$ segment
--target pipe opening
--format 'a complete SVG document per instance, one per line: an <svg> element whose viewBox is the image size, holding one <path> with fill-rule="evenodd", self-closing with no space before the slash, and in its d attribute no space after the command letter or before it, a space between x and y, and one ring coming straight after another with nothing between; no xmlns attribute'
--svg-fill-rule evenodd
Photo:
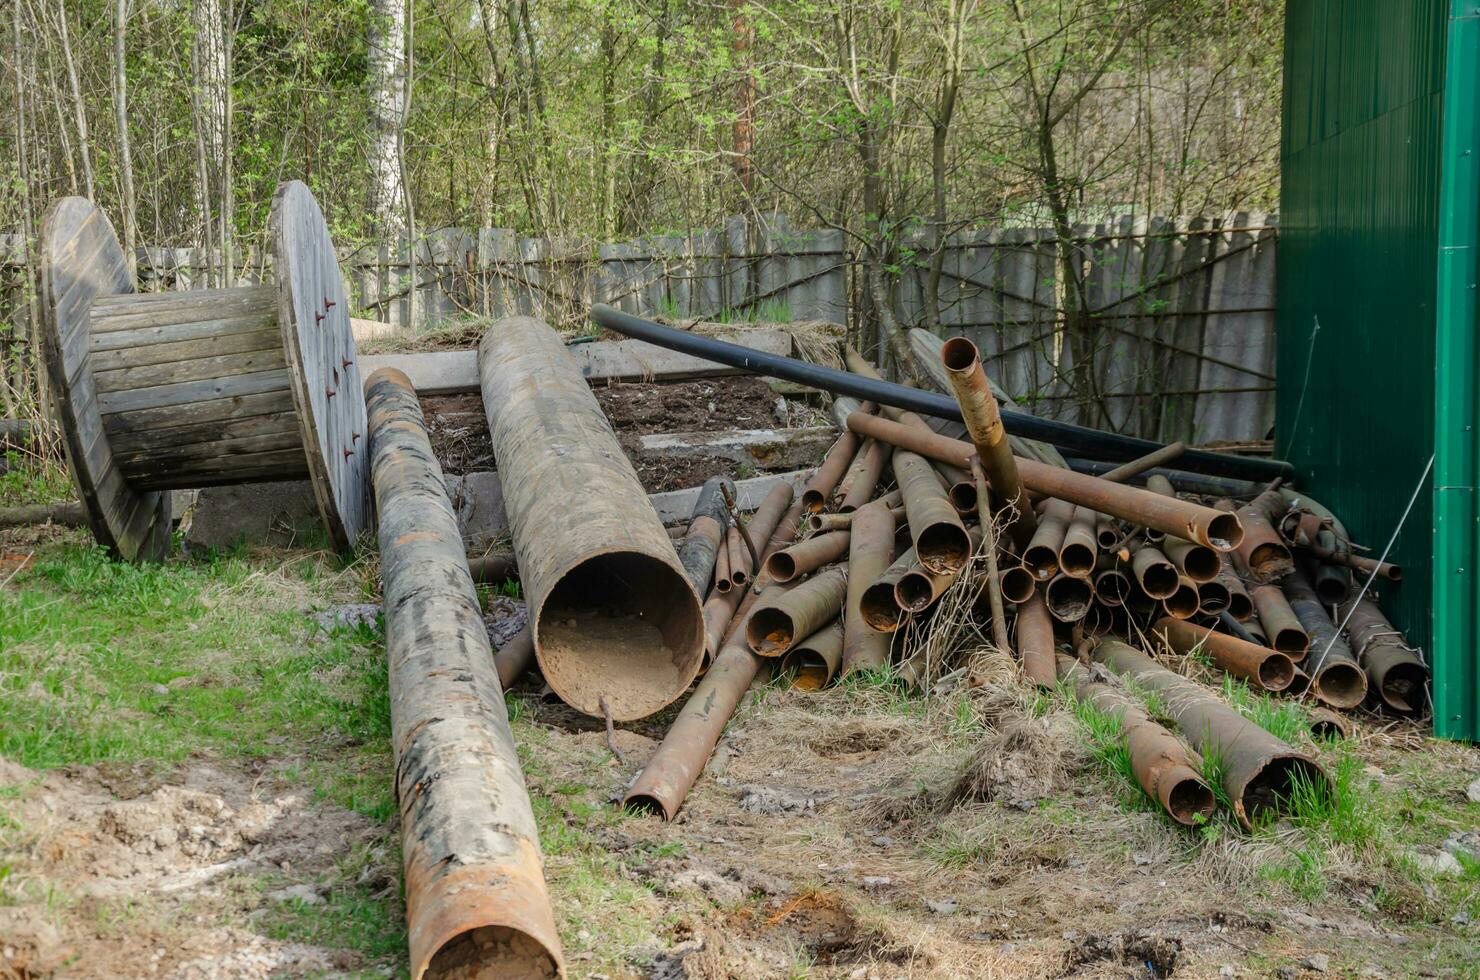
<svg viewBox="0 0 1480 980"><path fill-rule="evenodd" d="M1273 639L1272 648L1285 654L1293 660L1302 660L1308 652L1309 646L1309 639L1303 631L1290 627L1286 627L1277 631Z"/></svg>
<svg viewBox="0 0 1480 980"><path fill-rule="evenodd" d="M764 656L777 656L789 648L796 640L794 623L789 613L779 608L768 606L756 609L751 615L746 625L747 640L752 649Z"/></svg>
<svg viewBox="0 0 1480 980"><path fill-rule="evenodd" d="M1428 672L1425 668L1415 663L1399 663L1391 666L1383 676L1379 693L1384 702L1395 710L1407 713L1420 713L1426 704Z"/></svg>
<svg viewBox="0 0 1480 980"><path fill-rule="evenodd" d="M1215 796L1211 788L1192 776L1186 776L1176 781L1166 796L1166 809L1181 824L1191 826L1210 818L1216 809Z"/></svg>
<svg viewBox="0 0 1480 980"><path fill-rule="evenodd" d="M1059 568L1064 574L1079 578L1087 578L1092 573L1096 559L1095 552L1086 545L1078 543L1071 543L1064 546L1058 557Z"/></svg>
<svg viewBox="0 0 1480 980"><path fill-rule="evenodd" d="M1318 697L1337 708L1352 708L1364 700L1367 690L1366 675L1357 665L1348 661L1332 659L1313 677L1313 685Z"/></svg>
<svg viewBox="0 0 1480 980"><path fill-rule="evenodd" d="M1236 620L1244 622L1252 618L1255 612L1254 606L1248 594L1244 592L1230 590L1230 594L1227 609Z"/></svg>
<svg viewBox="0 0 1480 980"><path fill-rule="evenodd" d="M1131 593L1131 587L1129 578L1119 571L1114 569L1102 572L1094 578L1093 589L1095 595L1102 602L1112 605L1121 605Z"/></svg>
<svg viewBox="0 0 1480 980"><path fill-rule="evenodd" d="M1029 545L1023 554L1023 564L1037 580L1044 581L1051 579L1059 570L1059 557L1052 547L1044 544Z"/></svg>
<svg viewBox="0 0 1480 980"><path fill-rule="evenodd" d="M1315 577L1315 590L1324 605L1338 605L1344 602L1350 597L1351 579L1329 566L1323 566Z"/></svg>
<svg viewBox="0 0 1480 980"><path fill-rule="evenodd" d="M979 354L975 344L965 337L956 337L946 341L941 350L941 357L943 365L949 370L955 372L968 371L979 358Z"/></svg>
<svg viewBox="0 0 1480 980"><path fill-rule="evenodd" d="M799 649L788 654L781 663L782 672L791 676L791 686L795 689L811 691L819 690L826 685L829 673L828 665L820 655L809 649Z"/></svg>
<svg viewBox="0 0 1480 980"><path fill-rule="evenodd" d="M971 553L971 543L968 533L960 525L940 522L922 529L916 541L916 550L919 563L937 575L957 571L964 566Z"/></svg>
<svg viewBox="0 0 1480 980"><path fill-rule="evenodd" d="M1310 676L1300 668L1296 667L1293 672L1292 678L1284 692L1287 696L1297 697L1306 693L1310 686Z"/></svg>
<svg viewBox="0 0 1480 980"><path fill-rule="evenodd" d="M1178 588L1169 596L1162 600L1168 614L1179 619L1189 619L1198 612L1200 601L1198 590L1188 581L1179 581Z"/></svg>
<svg viewBox="0 0 1480 980"><path fill-rule="evenodd" d="M1062 622L1072 622L1080 620L1085 616L1090 605L1092 593L1089 583L1084 580L1065 576L1061 576L1049 583L1045 592L1045 601L1053 617Z"/></svg>
<svg viewBox="0 0 1480 980"><path fill-rule="evenodd" d="M1230 608L1233 593L1223 583L1214 581L1199 583L1196 588L1199 608L1204 612L1211 614L1216 614Z"/></svg>
<svg viewBox="0 0 1480 980"><path fill-rule="evenodd" d="M1239 800L1244 814L1251 823L1267 813L1278 814L1286 809L1289 800L1299 787L1313 785L1325 787L1329 793L1330 783L1324 771L1312 761L1298 756L1276 756L1265 763L1244 786Z"/></svg>
<svg viewBox="0 0 1480 980"><path fill-rule="evenodd" d="M1182 559L1184 572L1193 580L1201 583L1214 579L1220 570L1221 562L1216 551L1197 544L1184 552Z"/></svg>
<svg viewBox="0 0 1480 980"><path fill-rule="evenodd" d="M1032 575L1027 569L1020 566L1012 566L1000 572L999 585L1004 598L1009 602L1018 603L1026 602L1034 593L1036 586Z"/></svg>
<svg viewBox="0 0 1480 980"><path fill-rule="evenodd" d="M796 562L793 556L783 551L777 551L766 559L766 570L774 582L787 582L796 577L797 573Z"/></svg>
<svg viewBox="0 0 1480 980"><path fill-rule="evenodd" d="M965 516L975 514L978 508L977 490L974 484L964 482L960 482L952 485L947 492L951 504L958 514Z"/></svg>
<svg viewBox="0 0 1480 980"><path fill-rule="evenodd" d="M505 926L483 926L468 930L448 940L433 955L421 976L427 980L477 975L510 976L540 980L560 976L555 957L537 940L525 932Z"/></svg>
<svg viewBox="0 0 1480 980"><path fill-rule="evenodd" d="M1288 688L1294 678L1295 669L1292 661L1287 656L1278 653L1266 657L1259 666L1258 674L1261 685L1268 691L1282 691Z"/></svg>
<svg viewBox="0 0 1480 980"><path fill-rule="evenodd" d="M935 597L934 591L930 577L922 571L915 570L905 574L895 585L895 598L897 605L910 612L919 612L928 607Z"/></svg>
<svg viewBox="0 0 1480 980"><path fill-rule="evenodd" d="M867 588L860 599L860 612L866 624L877 632L892 632L898 628L903 617L903 611L896 601L894 584L889 582L877 582Z"/></svg>
<svg viewBox="0 0 1480 980"><path fill-rule="evenodd" d="M1101 522L1096 529L1096 539L1101 550L1110 551L1116 550L1124 538L1114 524L1107 522Z"/></svg>
<svg viewBox="0 0 1480 980"><path fill-rule="evenodd" d="M1146 593L1153 598L1160 599L1172 594L1177 590L1179 583L1179 577L1174 567L1169 563L1162 563L1158 562L1147 567L1142 571L1141 584Z"/></svg>
<svg viewBox="0 0 1480 980"><path fill-rule="evenodd" d="M820 490L808 488L804 491L801 497L802 509L804 513L820 513L823 509L825 502L825 496Z"/></svg>
<svg viewBox="0 0 1480 980"><path fill-rule="evenodd" d="M620 551L596 555L574 566L557 581L534 615L539 665L547 681L567 703L586 713L601 716L600 700L604 695L615 720L631 720L648 716L682 695L698 671L704 643L703 614L695 593L685 576L661 560L641 553Z"/></svg>
<svg viewBox="0 0 1480 980"><path fill-rule="evenodd" d="M667 820L671 818L662 802L656 797L649 794L635 793L626 797L623 803L624 809L631 813L646 815L654 815Z"/></svg>
<svg viewBox="0 0 1480 980"><path fill-rule="evenodd" d="M1209 522L1207 530L1208 543L1218 551L1233 551L1243 541L1244 530L1236 515L1232 513L1221 512Z"/></svg>

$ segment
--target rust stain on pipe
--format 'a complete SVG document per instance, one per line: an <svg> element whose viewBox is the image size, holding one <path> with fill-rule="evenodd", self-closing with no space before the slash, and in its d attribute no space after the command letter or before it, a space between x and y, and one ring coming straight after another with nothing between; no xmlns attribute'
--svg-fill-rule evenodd
<svg viewBox="0 0 1480 980"><path fill-rule="evenodd" d="M1342 615L1347 616L1346 629L1352 645L1376 692L1388 707L1403 714L1421 714L1426 710L1429 670L1417 654L1405 644L1403 637L1385 617L1378 606L1368 599L1364 598L1353 605L1349 603L1342 608Z"/></svg>
<svg viewBox="0 0 1480 980"><path fill-rule="evenodd" d="M997 404L975 345L966 337L955 337L945 342L940 353L967 430L998 505L998 512L1009 511L1008 532L1019 548L1025 547L1036 531L1037 519L1018 471L1018 462L1011 450Z"/></svg>
<svg viewBox="0 0 1480 980"><path fill-rule="evenodd" d="M1157 621L1152 632L1177 653L1185 656L1200 648L1207 652L1216 665L1228 673L1242 678L1265 690L1276 692L1286 689L1293 678L1294 664L1284 653L1248 642L1237 637L1170 617Z"/></svg>
<svg viewBox="0 0 1480 980"><path fill-rule="evenodd" d="M1163 667L1139 651L1115 640L1102 640L1094 651L1094 658L1121 676L1133 679L1140 687L1158 692L1162 704L1181 732L1202 755L1221 759L1222 782L1237 819L1247 828L1265 813L1279 813L1301 780L1324 786L1330 792L1331 780L1316 760L1307 753L1294 748L1247 719L1207 689Z"/></svg>
<svg viewBox="0 0 1480 980"><path fill-rule="evenodd" d="M1087 611L1095 594L1090 584L1087 580L1059 574L1046 585L1043 596L1048 610L1054 619L1067 623L1075 622L1083 618Z"/></svg>
<svg viewBox="0 0 1480 980"><path fill-rule="evenodd" d="M1155 599L1164 599L1176 592L1179 582L1179 574L1177 569L1161 550L1149 544L1143 544L1132 554L1131 565L1133 574L1147 595Z"/></svg>
<svg viewBox="0 0 1480 980"><path fill-rule="evenodd" d="M1311 641L1310 652L1303 669L1311 676L1311 689L1317 698L1334 707L1344 709L1355 707L1363 701L1367 692L1368 680L1351 649L1340 635L1310 585L1302 575L1296 574L1287 579L1282 586L1286 599Z"/></svg>
<svg viewBox="0 0 1480 980"><path fill-rule="evenodd" d="M1057 680L1056 657L1053 622L1043 596L1035 593L1018 606L1015 627L1015 638L1020 654L1025 675L1035 684L1041 687L1052 688Z"/></svg>
<svg viewBox="0 0 1480 980"><path fill-rule="evenodd" d="M1216 578L1222 566L1222 562L1217 552L1207 546L1178 537L1168 535L1162 543L1161 550L1180 572L1200 585Z"/></svg>
<svg viewBox="0 0 1480 980"><path fill-rule="evenodd" d="M779 657L801 640L809 636L839 614L846 596L847 572L845 565L823 571L799 585L784 592L774 585L763 594L752 610L745 627L745 637L753 653L765 657Z"/></svg>
<svg viewBox="0 0 1480 980"><path fill-rule="evenodd" d="M905 611L899 606L895 594L895 585L910 569L918 566L916 551L912 548L902 553L872 582L865 585L860 596L860 607L861 617L868 627L880 634L896 631L905 620Z"/></svg>
<svg viewBox="0 0 1480 980"><path fill-rule="evenodd" d="M727 560L730 581L735 588L743 588L750 580L750 562L738 527L732 525L727 531L725 543L727 552Z"/></svg>
<svg viewBox="0 0 1480 980"><path fill-rule="evenodd" d="M1244 535L1238 516L1131 486L1107 483L1095 477L1025 459L1016 460L1024 484L1028 489L1066 500L1127 521L1195 541L1223 552L1237 547ZM966 465L974 451L970 444L855 411L848 419L848 428L918 454L959 466Z"/></svg>
<svg viewBox="0 0 1480 980"><path fill-rule="evenodd" d="M801 502L792 503L793 489L789 484L779 484L771 489L751 518L749 528L756 540L768 540L768 552L775 547L790 543L795 525L802 512ZM712 661L717 654L736 611L748 593L731 590L710 596L703 607L706 659Z"/></svg>
<svg viewBox="0 0 1480 980"><path fill-rule="evenodd" d="M773 553L767 558L765 567L772 580L778 582L788 582L813 571L838 559L848 552L851 538L850 530L839 530L816 536Z"/></svg>
<svg viewBox="0 0 1480 980"><path fill-rule="evenodd" d="M941 573L961 569L969 559L971 551L969 537L960 517L949 501L935 473L925 458L913 452L896 450L892 458L896 480L903 496L911 538L921 564L933 572Z"/></svg>
<svg viewBox="0 0 1480 980"><path fill-rule="evenodd" d="M525 787L478 599L465 559L462 539L410 380L398 370L379 370L366 380L372 479L379 520L396 789L402 831L411 978L417 980L468 964L503 976L564 977L563 956L544 879L536 825Z"/></svg>
<svg viewBox="0 0 1480 980"><path fill-rule="evenodd" d="M835 620L796 645L784 656L780 665L781 673L792 676L791 685L794 689L810 691L819 690L827 685L835 675L842 660L844 633L842 624Z"/></svg>
<svg viewBox="0 0 1480 980"><path fill-rule="evenodd" d="M837 490L839 513L850 513L867 503L872 497L892 452L892 447L877 440L865 439Z"/></svg>
<svg viewBox="0 0 1480 980"><path fill-rule="evenodd" d="M1093 673L1071 658L1060 655L1058 659L1059 676L1074 686L1076 699L1091 705L1099 712L1119 722L1137 782L1177 823L1192 827L1209 819L1217 808L1213 791L1201 777L1202 759L1188 750L1174 734L1153 720L1141 705L1122 690L1096 678Z"/></svg>
<svg viewBox="0 0 1480 980"><path fill-rule="evenodd" d="M1076 506L1066 501L1052 498L1045 502L1036 530L1023 552L1022 563L1038 581L1046 582L1060 571L1059 554L1063 549L1069 525L1076 511Z"/></svg>
<svg viewBox="0 0 1480 980"><path fill-rule="evenodd" d="M890 637L869 627L862 611L863 598L866 591L892 563L895 527L895 516L882 500L865 505L853 514L849 553L849 573L844 615L844 633L842 671L844 675L860 669L878 669L886 665L889 657Z"/></svg>
<svg viewBox="0 0 1480 980"><path fill-rule="evenodd" d="M1294 571L1293 561L1289 548L1271 522L1271 514L1284 511L1283 497L1276 491L1267 491L1236 511L1244 530L1244 536L1236 551L1247 567L1253 580L1259 584L1266 584L1283 579Z"/></svg>
<svg viewBox="0 0 1480 980"><path fill-rule="evenodd" d="M700 600L633 468L560 336L538 319L513 316L493 323L482 337L478 357L481 390L493 447L501 468L505 505L533 630L536 653L544 678L566 703L587 714L601 716L603 698L615 720L644 718L671 702L687 689L703 664L704 624Z"/></svg>
<svg viewBox="0 0 1480 980"><path fill-rule="evenodd" d="M1296 662L1304 660L1310 648L1310 639L1278 585L1263 585L1254 587L1251 594L1252 602L1257 611L1259 622L1271 647L1284 653Z"/></svg>
<svg viewBox="0 0 1480 980"><path fill-rule="evenodd" d="M1097 514L1091 509L1075 504L1072 518L1067 526L1058 557L1058 567L1064 574L1080 578L1089 578L1093 574L1098 551L1098 543L1095 531Z"/></svg>
<svg viewBox="0 0 1480 980"><path fill-rule="evenodd" d="M533 634L527 625L501 646L494 655L494 663L502 689L509 690L529 668L534 661Z"/></svg>

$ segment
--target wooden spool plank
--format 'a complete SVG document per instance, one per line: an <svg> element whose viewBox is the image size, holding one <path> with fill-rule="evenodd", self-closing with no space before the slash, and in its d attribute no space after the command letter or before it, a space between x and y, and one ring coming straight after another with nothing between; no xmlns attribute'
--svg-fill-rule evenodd
<svg viewBox="0 0 1480 980"><path fill-rule="evenodd" d="M115 463L128 481L134 481L143 476L155 477L194 472L210 463L213 471L230 465L233 461L246 466L254 462L250 457L263 453L300 450L300 460L286 468L282 479L303 479L309 474L302 461L300 435L296 430L284 433L271 433L230 440L221 440L178 447L163 451L156 448L125 454L115 454Z"/></svg>
<svg viewBox="0 0 1480 980"><path fill-rule="evenodd" d="M276 334L277 328L276 310L266 314L251 314L240 316L189 322L92 335L90 342L93 353L136 351L139 358L170 359L171 347L179 344L207 342L217 339L227 339L232 335L264 332Z"/></svg>
<svg viewBox="0 0 1480 980"><path fill-rule="evenodd" d="M278 368L229 377L162 385L98 395L99 408L106 415L129 411L166 408L242 395L259 394L285 389L289 386L289 370Z"/></svg>
<svg viewBox="0 0 1480 980"><path fill-rule="evenodd" d="M196 444L287 432L298 433L296 413L288 411L268 414L240 417L162 428L151 428L140 431L109 432L109 440L115 454L121 457L152 448L162 452Z"/></svg>
<svg viewBox="0 0 1480 980"><path fill-rule="evenodd" d="M50 392L67 447L69 466L90 526L98 542L127 561L157 559L166 553L169 531L168 496L159 493L139 492L125 483L114 464L102 421L89 365L89 307L97 297L132 292L133 284L121 247L107 218L85 198L69 197L54 203L42 223L41 247L42 346Z"/></svg>
<svg viewBox="0 0 1480 980"><path fill-rule="evenodd" d="M266 349L260 348L245 352L197 358L163 364L152 364L107 371L93 371L99 393L104 394L158 387L190 381L203 381L287 368L280 343Z"/></svg>
<svg viewBox="0 0 1480 980"><path fill-rule="evenodd" d="M267 350L281 350L281 343L274 319L268 326L247 332L218 335L203 339L136 345L119 349L100 349L94 344L91 357L94 372L99 373L121 369L187 361L204 357Z"/></svg>
<svg viewBox="0 0 1480 980"><path fill-rule="evenodd" d="M169 325L180 322L207 319L223 319L258 314L275 308L276 292L273 287L264 285L142 294L114 297L92 304L92 331L99 333Z"/></svg>
<svg viewBox="0 0 1480 980"><path fill-rule="evenodd" d="M183 479L191 487L207 486L213 480L227 483L264 482L275 480L301 480L305 475L303 467L304 455L299 448L247 454L203 462L154 474L142 474L131 479L132 486L155 489L177 488Z"/></svg>
<svg viewBox="0 0 1480 980"><path fill-rule="evenodd" d="M107 415L102 421L110 436L125 432L145 434L156 428L228 420L295 410L295 404L291 391L285 386L281 389L257 394L243 395L198 402L183 406L141 409Z"/></svg>
<svg viewBox="0 0 1480 980"><path fill-rule="evenodd" d="M321 515L332 539L342 551L350 548L369 522L367 427L363 390L343 286L335 252L319 206L306 186L297 181L280 184L273 205L272 238L278 284L279 322L303 435L304 451Z"/></svg>

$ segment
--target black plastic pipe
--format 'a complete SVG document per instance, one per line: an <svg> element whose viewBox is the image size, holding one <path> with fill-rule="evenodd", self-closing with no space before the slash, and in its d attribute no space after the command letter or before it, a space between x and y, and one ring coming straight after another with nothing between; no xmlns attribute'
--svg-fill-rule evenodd
<svg viewBox="0 0 1480 980"><path fill-rule="evenodd" d="M961 421L963 416L953 397L754 350L671 328L623 312L601 303L592 306L590 317L597 324L618 333L758 375L782 379L926 415ZM1011 434L1054 444L1060 448L1096 457L1131 461L1161 447L1155 442L1005 410L1001 412L1005 429ZM1294 468L1285 461L1188 449L1178 460L1179 469L1211 475L1265 482L1278 478L1294 480Z"/></svg>
<svg viewBox="0 0 1480 980"><path fill-rule="evenodd" d="M1246 480L1187 472L1183 470L1157 467L1134 476L1124 482L1131 485L1144 486L1150 476L1163 476L1179 491L1203 495L1236 498L1252 498L1262 492L1266 484ZM1071 470L1101 477L1116 467L1117 463L1069 456L1065 460Z"/></svg>

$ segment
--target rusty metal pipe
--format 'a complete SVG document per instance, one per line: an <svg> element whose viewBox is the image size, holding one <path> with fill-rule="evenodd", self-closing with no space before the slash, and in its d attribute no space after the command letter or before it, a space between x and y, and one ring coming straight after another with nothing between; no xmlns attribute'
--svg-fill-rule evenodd
<svg viewBox="0 0 1480 980"><path fill-rule="evenodd" d="M945 341L940 356L961 411L964 423L1000 511L1008 512L1007 531L1019 548L1025 547L1034 534L1037 523L1036 516L1019 474L1017 459L1012 453L1002 421L998 404L993 395L976 346L966 337L956 337Z"/></svg>
<svg viewBox="0 0 1480 980"><path fill-rule="evenodd" d="M1095 678L1092 672L1070 657L1058 656L1059 676L1073 686L1076 699L1117 722L1131 759L1132 769L1140 786L1178 823L1190 827L1207 821L1216 809L1215 794L1200 775L1203 760L1185 747L1173 733L1153 720L1140 703L1115 686Z"/></svg>
<svg viewBox="0 0 1480 980"><path fill-rule="evenodd" d="M506 512L532 624L537 659L545 679L567 704L589 715L603 716L603 701L615 721L642 718L664 707L687 689L703 664L704 624L700 599L611 426L558 333L532 317L511 317L494 322L483 335L478 354L481 393L495 455L499 461Z"/></svg>
<svg viewBox="0 0 1480 980"><path fill-rule="evenodd" d="M851 529L856 511L847 513L827 513L806 515L803 522L804 529L808 534L817 535L835 531ZM902 503L896 506L885 505L896 521L902 520L906 517ZM878 503L886 498L879 498Z"/></svg>
<svg viewBox="0 0 1480 980"><path fill-rule="evenodd" d="M1288 656L1278 651L1257 645L1234 636L1170 617L1164 617L1155 623L1152 632L1178 654L1186 656L1199 648L1207 652L1216 665L1228 673L1246 680L1267 691L1276 692L1288 687L1294 675L1294 665Z"/></svg>
<svg viewBox="0 0 1480 980"><path fill-rule="evenodd" d="M1132 679L1142 688L1157 692L1167 714L1200 754L1220 759L1223 788L1237 818L1246 828L1265 813L1280 813L1302 781L1324 786L1329 793L1332 788L1328 775L1311 755L1287 744L1243 716L1205 688L1156 663L1144 653L1116 640L1101 640L1093 657L1119 675Z"/></svg>
<svg viewBox="0 0 1480 980"><path fill-rule="evenodd" d="M917 566L908 570L895 583L895 600L898 606L908 614L917 615L928 609L958 580L963 569L939 574L930 571L922 566ZM981 533L974 527L970 533L973 551L977 549L981 540Z"/></svg>
<svg viewBox="0 0 1480 980"><path fill-rule="evenodd" d="M714 589L722 595L730 593L734 588L734 583L731 575L730 556L731 552L728 546L728 532L726 532L718 549L714 569Z"/></svg>
<svg viewBox="0 0 1480 980"><path fill-rule="evenodd" d="M517 563L513 555L493 553L468 558L469 571L475 583L500 583L518 576Z"/></svg>
<svg viewBox="0 0 1480 980"><path fill-rule="evenodd" d="M1035 581L1029 571L1020 565L1010 565L1002 564L999 575L999 584L1003 597L1009 602L1020 604L1028 601L1037 590Z"/></svg>
<svg viewBox="0 0 1480 980"><path fill-rule="evenodd" d="M839 614L846 596L847 576L846 565L825 570L794 588L778 594L775 588L769 590L755 605L747 621L745 635L751 651L762 657L780 657L799 641L809 636Z"/></svg>
<svg viewBox="0 0 1480 980"><path fill-rule="evenodd" d="M674 719L662 742L622 800L625 810L659 813L666 820L672 820L712 753L724 728L757 675L761 661L747 647L744 634L745 618L761 590L768 586L768 577L763 570L757 582L745 594L743 603L723 634L712 663ZM765 554L790 541L803 509L800 499L792 506L792 487L783 483L771 491L749 524L757 539L767 540L767 523L770 527Z"/></svg>
<svg viewBox="0 0 1480 980"><path fill-rule="evenodd" d="M1194 583L1198 598L1198 613L1205 615L1218 615L1228 610L1232 601L1232 593L1222 580L1215 579L1207 582ZM1241 622L1237 617L1233 617L1236 622ZM1188 582L1193 580L1184 576Z"/></svg>
<svg viewBox="0 0 1480 980"><path fill-rule="evenodd" d="M1224 586L1228 593L1228 610L1241 622L1246 622L1255 614L1251 597L1243 580L1236 572L1228 556L1224 556L1224 561L1215 580Z"/></svg>
<svg viewBox="0 0 1480 980"><path fill-rule="evenodd" d="M750 560L738 527L732 524L726 534L726 547L728 554L728 570L731 583L737 589L743 588L750 580Z"/></svg>
<svg viewBox="0 0 1480 980"><path fill-rule="evenodd" d="M767 558L765 567L772 580L778 582L789 582L837 560L849 551L851 533L846 529L816 536L774 552Z"/></svg>
<svg viewBox="0 0 1480 980"><path fill-rule="evenodd" d="M1177 569L1161 550L1145 543L1132 554L1131 565L1133 574L1147 595L1154 599L1163 599L1176 593L1179 583L1179 574Z"/></svg>
<svg viewBox="0 0 1480 980"><path fill-rule="evenodd" d="M823 462L804 486L801 498L804 513L817 513L823 510L828 499L845 475L860 444L860 438L850 430L845 429L839 436L824 458ZM865 403L859 411L867 413L871 410L871 403Z"/></svg>
<svg viewBox="0 0 1480 980"><path fill-rule="evenodd" d="M1251 594L1252 602L1257 611L1260 626L1271 647L1284 653L1296 662L1304 660L1310 648L1310 639L1278 585L1255 586Z"/></svg>
<svg viewBox="0 0 1480 980"><path fill-rule="evenodd" d="M1059 574L1048 583L1043 592L1043 597L1049 612L1053 618L1061 622L1069 623L1078 621L1085 615L1094 596L1093 588L1087 580Z"/></svg>
<svg viewBox="0 0 1480 980"><path fill-rule="evenodd" d="M1015 626L1015 639L1021 657L1024 674L1038 687L1052 688L1057 681L1056 654L1053 620L1043 595L1035 593L1018 605Z"/></svg>
<svg viewBox="0 0 1480 980"><path fill-rule="evenodd" d="M1323 561L1315 563L1312 578L1316 593L1325 605L1337 605L1347 601L1351 594L1353 586L1352 568L1344 564ZM1331 529L1323 529L1318 532L1317 539L1324 549L1334 554L1341 554L1349 549L1344 539L1339 539Z"/></svg>
<svg viewBox="0 0 1480 980"><path fill-rule="evenodd" d="M1050 497L1045 503L1037 528L1023 553L1023 564L1037 580L1046 582L1059 572L1059 554L1063 548L1069 524L1077 510L1074 504Z"/></svg>
<svg viewBox="0 0 1480 980"><path fill-rule="evenodd" d="M835 494L839 497L838 512L851 513L870 501L892 453L892 447L877 440L865 438Z"/></svg>
<svg viewBox="0 0 1480 980"><path fill-rule="evenodd" d="M527 625L498 649L493 658L502 689L509 690L529 668L534 661L533 633Z"/></svg>
<svg viewBox="0 0 1480 980"><path fill-rule="evenodd" d="M1130 522L1187 538L1221 551L1233 550L1243 538L1243 532L1238 516L1131 486L1104 483L1101 479L1020 458L1017 463L1024 485L1030 490L1067 500ZM875 437L908 451L956 465L966 465L974 450L970 444L869 415L856 413L848 417L849 428L861 434Z"/></svg>
<svg viewBox="0 0 1480 980"><path fill-rule="evenodd" d="M1118 606L1123 604L1127 596L1131 594L1131 581L1125 574L1114 555L1102 553L1097 559L1095 571L1091 578L1094 595L1102 603L1109 606Z"/></svg>
<svg viewBox="0 0 1480 980"><path fill-rule="evenodd" d="M1338 632L1312 588L1302 575L1294 574L1282 584L1285 597L1311 641L1310 655L1304 668L1311 677L1311 689L1317 698L1334 707L1345 709L1354 707L1363 701L1367 692L1368 680L1351 649Z"/></svg>
<svg viewBox="0 0 1480 980"><path fill-rule="evenodd" d="M1100 478L1109 482L1122 483L1147 471L1175 460L1187 451L1187 445L1179 440L1152 451L1138 458L1119 465L1101 475Z"/></svg>
<svg viewBox="0 0 1480 980"><path fill-rule="evenodd" d="M842 671L844 675L860 669L880 669L889 662L890 636L869 627L862 610L862 602L867 589L890 567L893 558L895 515L881 499L865 505L854 512L849 547L849 575L845 605Z"/></svg>
<svg viewBox="0 0 1480 980"><path fill-rule="evenodd" d="M1098 545L1095 533L1095 522L1097 515L1092 509L1076 505L1059 551L1058 567L1064 574L1081 578L1088 578L1093 574L1096 561Z"/></svg>
<svg viewBox="0 0 1480 980"><path fill-rule="evenodd" d="M1353 604L1349 603L1342 610L1348 637L1377 694L1388 707L1403 714L1422 714L1427 703L1428 668L1414 651L1407 646L1402 635L1387 619L1375 603L1365 597Z"/></svg>
<svg viewBox="0 0 1480 980"><path fill-rule="evenodd" d="M789 543L802 506L800 502L792 503L793 487L783 483L771 489L751 518L749 528L757 540L768 541L767 551ZM718 652L725 633L738 608L745 597L745 593L731 590L710 596L703 607L706 659L711 661Z"/></svg>
<svg viewBox="0 0 1480 980"><path fill-rule="evenodd" d="M836 673L842 660L844 636L844 629L841 623L835 620L814 633L788 651L781 661L780 672L792 677L791 686L795 689L811 691L819 690L828 684Z"/></svg>
<svg viewBox="0 0 1480 980"><path fill-rule="evenodd" d="M1177 586L1173 593L1161 600L1168 616L1181 620L1189 619L1198 613L1202 601L1198 585L1184 576L1179 576Z"/></svg>
<svg viewBox="0 0 1480 980"><path fill-rule="evenodd" d="M366 380L372 481L379 524L396 793L402 829L410 971L413 980L467 963L497 975L564 977L563 955L544 879L537 829L522 775L478 599L467 565L462 538L411 382L400 371L379 370Z"/></svg>
<svg viewBox="0 0 1480 980"><path fill-rule="evenodd" d="M1212 549L1200 544L1178 537L1168 535L1162 543L1161 550L1180 572L1199 584L1214 580L1221 569L1222 563L1218 553Z"/></svg>
<svg viewBox="0 0 1480 980"><path fill-rule="evenodd" d="M915 549L910 548L894 560L873 582L866 585L860 595L860 610L861 618L867 627L879 633L890 633L898 629L905 619L905 613L896 600L895 585L909 570L918 564Z"/></svg>
<svg viewBox="0 0 1480 980"><path fill-rule="evenodd" d="M733 484L728 477L717 475L706 481L699 492L687 530L677 546L678 557L698 595L706 596L714 576L714 566L730 520L725 495L726 487L733 494Z"/></svg>
<svg viewBox="0 0 1480 980"><path fill-rule="evenodd" d="M1294 571L1293 559L1288 546L1271 522L1271 514L1283 512L1283 499L1277 491L1267 491L1235 511L1244 529L1244 537L1235 550L1248 568L1252 579L1258 584L1268 584L1283 579Z"/></svg>
<svg viewBox="0 0 1480 980"><path fill-rule="evenodd" d="M935 474L926 459L913 452L896 450L891 458L897 482L903 496L912 541L921 564L932 571L940 573L960 569L970 557L971 550L969 537L959 515L950 503Z"/></svg>

